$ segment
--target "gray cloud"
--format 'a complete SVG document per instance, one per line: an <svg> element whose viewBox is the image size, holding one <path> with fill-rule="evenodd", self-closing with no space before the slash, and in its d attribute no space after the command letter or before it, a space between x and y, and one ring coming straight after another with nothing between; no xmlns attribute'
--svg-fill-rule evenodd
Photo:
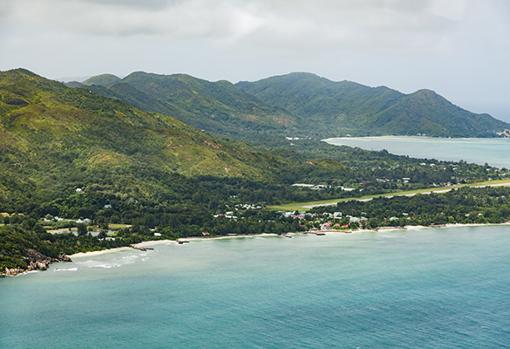
<svg viewBox="0 0 510 349"><path fill-rule="evenodd" d="M290 7L288 1L257 1L253 0L235 1L220 1L196 0L180 1L158 0L145 1L125 0L19 0L10 10L17 23L27 23L45 27L49 30L59 31L63 28L71 32L98 35L160 35L172 38L204 37L221 40L233 40L259 33L267 40L280 40L300 38L304 35L313 36L326 42L329 40L350 42L368 36L381 36L386 33L398 32L402 34L409 32L437 32L451 24L450 18L434 10L435 0L410 1L394 0L343 0L339 1L319 0L313 2L300 0L293 1Z"/></svg>
<svg viewBox="0 0 510 349"><path fill-rule="evenodd" d="M0 18L4 18L8 16L11 12L12 11L11 6L12 6L12 2L8 2L7 0L0 0Z"/></svg>
<svg viewBox="0 0 510 349"><path fill-rule="evenodd" d="M175 2L178 0L146 0L142 1L138 0L82 0L80 1L96 4L104 5L121 6L121 7L125 6L139 8L152 9L156 10L158 9L162 9L166 7L170 4Z"/></svg>
<svg viewBox="0 0 510 349"><path fill-rule="evenodd" d="M315 72L334 79L349 79L373 85L388 85L406 92L425 87L435 89L460 104L479 111L495 111L497 115L510 118L510 106L506 100L510 91L506 81L510 73L510 1L499 0L240 0L0 0L0 69L24 66L51 77L86 75L102 72L112 72L122 75L134 70L150 70L163 73L185 72L211 79L254 79L269 75L297 70Z"/></svg>

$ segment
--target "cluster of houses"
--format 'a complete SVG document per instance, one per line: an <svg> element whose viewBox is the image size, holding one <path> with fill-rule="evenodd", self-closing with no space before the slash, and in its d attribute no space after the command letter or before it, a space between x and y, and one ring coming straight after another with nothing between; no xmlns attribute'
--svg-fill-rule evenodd
<svg viewBox="0 0 510 349"><path fill-rule="evenodd" d="M223 218L237 220L238 218L236 212L247 210L258 210L262 209L262 205L250 204L235 204L232 209L223 213L219 213L212 216L215 218ZM225 206L228 208L231 206L227 205Z"/></svg>
<svg viewBox="0 0 510 349"><path fill-rule="evenodd" d="M282 213L283 217L313 223L314 227L312 230L328 231L335 230L345 230L353 227L354 226L360 226L367 222L368 218L364 216L360 216L360 217L348 215L344 216L342 212L324 213L303 213L288 211Z"/></svg>
<svg viewBox="0 0 510 349"><path fill-rule="evenodd" d="M238 220L236 219L238 218L234 211L226 211L225 213L221 213L213 215L214 218L222 218Z"/></svg>
<svg viewBox="0 0 510 349"><path fill-rule="evenodd" d="M43 223L48 223L46 224L57 222L73 222L77 224L83 224L89 226L92 222L92 220L88 218L70 219L68 219L57 216L46 215L42 220Z"/></svg>
<svg viewBox="0 0 510 349"><path fill-rule="evenodd" d="M309 229L310 232L323 232L345 230L363 228L367 227L368 222L367 213L365 212L360 212L360 216L343 215L343 212L303 213L288 211L281 213L283 217L299 220L301 224L306 225ZM394 216L388 218L389 222L398 222L402 219L411 219L409 213L403 212L400 217Z"/></svg>
<svg viewBox="0 0 510 349"><path fill-rule="evenodd" d="M396 180L399 181L400 181L405 184L409 184L410 183L412 179L409 177L403 177L403 178ZM387 183L391 181L390 179L386 178L376 178L376 182L379 183Z"/></svg>
<svg viewBox="0 0 510 349"><path fill-rule="evenodd" d="M290 186L296 187L305 188L313 190L321 190L334 188L331 185L315 184L299 183L295 183ZM334 187L340 189L343 191L353 191L357 189L353 188L341 186L338 186L340 187Z"/></svg>
<svg viewBox="0 0 510 349"><path fill-rule="evenodd" d="M501 137L510 138L510 129L506 129L502 131L497 133L497 135Z"/></svg>

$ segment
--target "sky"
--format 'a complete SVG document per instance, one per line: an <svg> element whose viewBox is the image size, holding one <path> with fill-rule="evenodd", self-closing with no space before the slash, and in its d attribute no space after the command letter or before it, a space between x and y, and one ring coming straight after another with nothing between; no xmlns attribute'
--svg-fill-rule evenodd
<svg viewBox="0 0 510 349"><path fill-rule="evenodd" d="M385 85L407 93L424 88L433 89L460 106L475 112L487 112L501 119L510 120L510 0L215 0L0 0L0 70L24 67L49 78L64 79L85 77L107 72L121 76L140 70L164 74L185 73L210 80L252 80L295 71L312 72L333 80L350 80L372 86Z"/></svg>

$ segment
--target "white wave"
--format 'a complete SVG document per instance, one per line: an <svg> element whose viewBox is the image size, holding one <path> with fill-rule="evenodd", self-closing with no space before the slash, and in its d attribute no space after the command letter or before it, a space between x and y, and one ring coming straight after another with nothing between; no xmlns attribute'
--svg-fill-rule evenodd
<svg viewBox="0 0 510 349"><path fill-rule="evenodd" d="M121 264L94 264L96 265L91 265L90 268L98 268L107 269L116 268L121 266Z"/></svg>
<svg viewBox="0 0 510 349"><path fill-rule="evenodd" d="M57 268L53 271L58 272L74 272L78 270L78 268L77 267L74 267L70 268Z"/></svg>
<svg viewBox="0 0 510 349"><path fill-rule="evenodd" d="M131 254L123 256L119 256L116 258L110 259L106 261L104 260L91 259L77 262L80 266L88 268L99 268L106 269L117 268L126 265L130 265L136 263L141 260L142 261L148 260L147 253L143 253L135 254Z"/></svg>

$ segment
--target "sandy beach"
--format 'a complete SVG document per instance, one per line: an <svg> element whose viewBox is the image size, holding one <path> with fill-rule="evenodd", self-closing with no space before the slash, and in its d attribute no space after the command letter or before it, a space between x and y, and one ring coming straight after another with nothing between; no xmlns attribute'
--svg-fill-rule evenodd
<svg viewBox="0 0 510 349"><path fill-rule="evenodd" d="M234 239L245 238L266 237L277 237L281 235L269 233L263 233L261 234L253 234L231 235L224 236L206 237L196 237L182 238L178 240L183 241L206 241L215 240Z"/></svg>
<svg viewBox="0 0 510 349"><path fill-rule="evenodd" d="M127 246L123 247L121 247L109 249L100 250L96 251L85 252L81 252L70 255L69 256L72 260L73 258L88 257L95 256L105 254L119 252L128 251L132 249L131 247Z"/></svg>
<svg viewBox="0 0 510 349"><path fill-rule="evenodd" d="M132 245L133 247L138 248L148 248L158 245L176 245L178 241L174 240L170 240L166 239L164 240L153 240L145 241L135 244Z"/></svg>
<svg viewBox="0 0 510 349"><path fill-rule="evenodd" d="M263 233L261 234L231 235L227 236L203 237L197 237L181 238L177 240L151 240L142 242L128 246L103 250L77 253L69 256L72 260L74 258L91 257L111 253L128 251L134 248L150 248L161 245L178 245L178 241L197 242L220 240L265 237L281 237L282 235L267 233ZM292 236L305 235L303 234L317 235L317 233L325 235L350 234L354 233L375 232L409 231L436 228L455 228L472 227L495 226L509 226L510 222L505 223L485 224L448 224L437 226L422 226L412 225L401 227L382 227L375 229L341 230L314 231L304 232L291 232L287 234Z"/></svg>
<svg viewBox="0 0 510 349"><path fill-rule="evenodd" d="M278 237L278 234L263 233L261 234L231 235L227 236L205 237L197 237L181 238L177 240L171 240L167 239L159 240L151 240L145 241L129 246L101 250L97 251L83 252L76 253L69 256L72 260L74 258L91 257L111 253L129 251L134 249L151 248L155 246L166 245L178 245L180 240L181 241L193 242L232 239L252 238L261 237Z"/></svg>

